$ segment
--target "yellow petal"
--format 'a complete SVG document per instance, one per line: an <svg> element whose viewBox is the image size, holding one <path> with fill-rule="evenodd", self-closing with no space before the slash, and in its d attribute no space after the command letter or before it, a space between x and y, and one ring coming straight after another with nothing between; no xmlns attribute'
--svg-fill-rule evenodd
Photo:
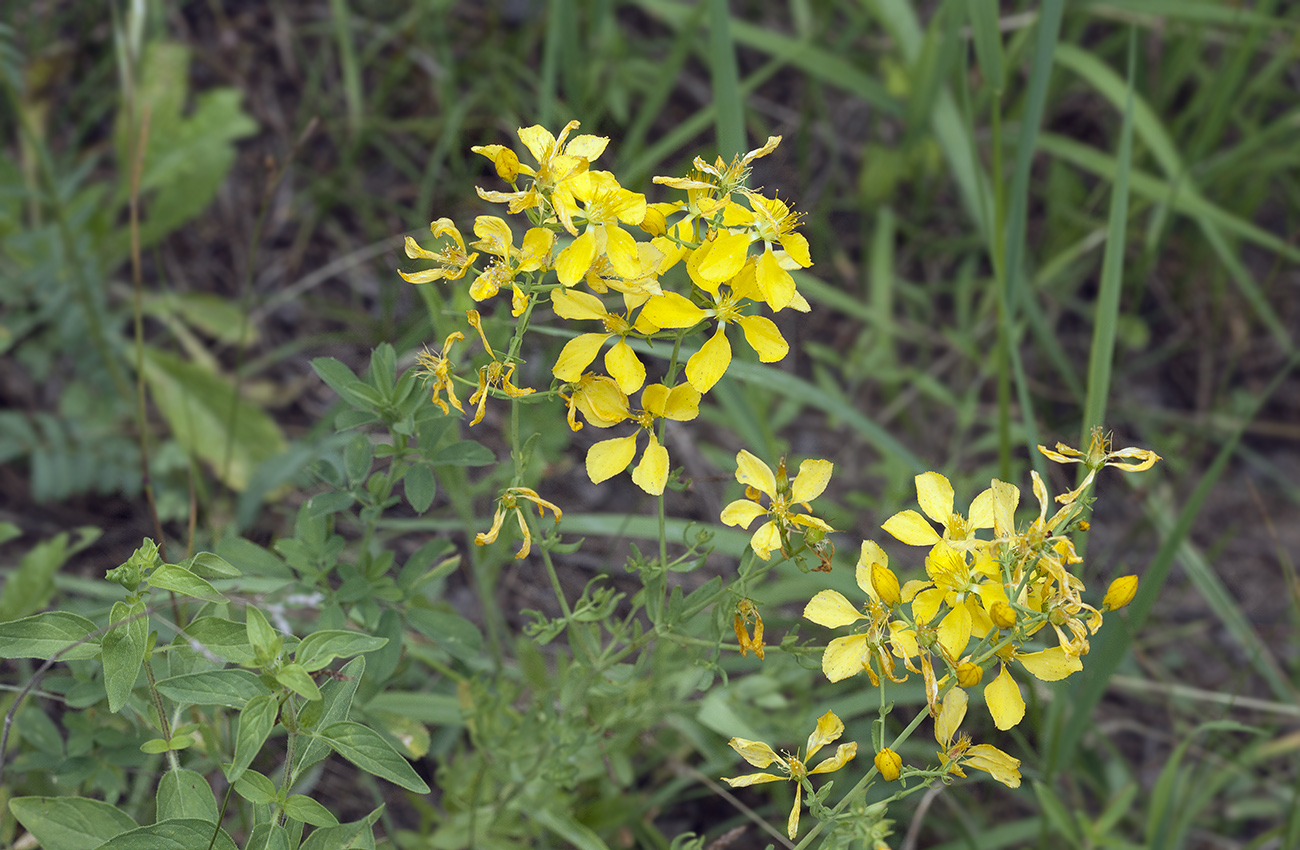
<svg viewBox="0 0 1300 850"><path fill-rule="evenodd" d="M606 242L605 253L618 275L625 278L636 278L640 272L636 240L629 233L614 225L607 225L605 229L606 233Z"/></svg>
<svg viewBox="0 0 1300 850"><path fill-rule="evenodd" d="M776 486L775 475L769 466L747 450L741 450L736 457L737 468L735 476L737 481L743 485L750 486L755 488L770 498L776 498Z"/></svg>
<svg viewBox="0 0 1300 850"><path fill-rule="evenodd" d="M795 839L798 833L798 828L800 816L802 784L795 784L795 796L793 806L787 824L787 834L791 841Z"/></svg>
<svg viewBox="0 0 1300 850"><path fill-rule="evenodd" d="M911 510L896 513L883 524L882 528L899 540L909 545L931 546L941 540L940 536L929 523L918 512Z"/></svg>
<svg viewBox="0 0 1300 850"><path fill-rule="evenodd" d="M830 682L837 682L861 673L866 667L868 649L866 635L854 635L833 639L825 649L822 660L823 673Z"/></svg>
<svg viewBox="0 0 1300 850"><path fill-rule="evenodd" d="M728 234L719 235L714 241L699 266L698 273L705 281L716 284L727 281L738 273L744 264L747 255L750 239L748 233Z"/></svg>
<svg viewBox="0 0 1300 850"><path fill-rule="evenodd" d="M781 548L780 532L775 522L769 521L758 528L752 536L750 544L757 556L764 560L768 560L771 553Z"/></svg>
<svg viewBox="0 0 1300 850"><path fill-rule="evenodd" d="M567 142L564 149L565 154L584 158L590 161L598 158L603 152L611 139L605 137L585 134L576 136Z"/></svg>
<svg viewBox="0 0 1300 850"><path fill-rule="evenodd" d="M626 469L635 456L636 446L636 434L623 438L617 438L596 443L588 451L586 458L586 469L592 483L601 483Z"/></svg>
<svg viewBox="0 0 1300 850"><path fill-rule="evenodd" d="M810 770L808 774L820 774L832 772L839 769L856 756L858 747L856 742L838 745L834 755L826 759Z"/></svg>
<svg viewBox="0 0 1300 850"><path fill-rule="evenodd" d="M1013 535L1015 528L1014 515L1020 499L1020 490L1014 485L994 478L991 483L991 489L994 494L992 513L995 536L1001 538Z"/></svg>
<svg viewBox="0 0 1300 850"><path fill-rule="evenodd" d="M964 604L959 604L947 613L937 628L937 635L939 642L948 652L951 657L956 658L962 655L970 639L972 627L972 618L968 609Z"/></svg>
<svg viewBox="0 0 1300 850"><path fill-rule="evenodd" d="M998 729L1005 731L1017 725L1025 714L1025 704L1017 684L1004 664L999 676L985 688L984 695L991 714Z"/></svg>
<svg viewBox="0 0 1300 850"><path fill-rule="evenodd" d="M802 267L806 268L812 265L808 240L799 233L788 233L782 235L779 240L782 247L790 257Z"/></svg>
<svg viewBox="0 0 1300 850"><path fill-rule="evenodd" d="M844 730L844 726L842 722L834 712L829 710L819 718L816 727L807 740L805 761L810 760L823 746L836 740L841 736Z"/></svg>
<svg viewBox="0 0 1300 850"><path fill-rule="evenodd" d="M953 687L948 691L943 700L942 706L934 722L936 741L946 749L950 746L955 735L966 714L968 703L968 696L964 690L958 687Z"/></svg>
<svg viewBox="0 0 1300 850"><path fill-rule="evenodd" d="M536 271L542 269L555 241L555 233L545 228L530 228L525 234L522 247L522 257L519 267L519 271L527 272Z"/></svg>
<svg viewBox="0 0 1300 850"><path fill-rule="evenodd" d="M758 260L756 268L756 280L764 299L773 311L779 311L790 304L796 291L795 283L789 272L781 268L770 247Z"/></svg>
<svg viewBox="0 0 1300 850"><path fill-rule="evenodd" d="M971 504L968 519L968 524L971 529L994 528L995 506L997 496L996 492L991 487L978 494Z"/></svg>
<svg viewBox="0 0 1300 850"><path fill-rule="evenodd" d="M725 325L719 324L715 334L688 360L685 370L687 379L701 393L707 393L724 374L731 361L731 347L725 335Z"/></svg>
<svg viewBox="0 0 1300 850"><path fill-rule="evenodd" d="M990 773L994 779L1012 788L1019 788L1021 781L1021 776L1019 771L1020 761L991 745L981 744L970 747L962 761L964 765Z"/></svg>
<svg viewBox="0 0 1300 850"><path fill-rule="evenodd" d="M502 259L508 259L512 245L512 233L508 224L501 218L494 216L479 216L475 219L474 232L479 238L478 242L473 243L473 247L480 248Z"/></svg>
<svg viewBox="0 0 1300 850"><path fill-rule="evenodd" d="M608 372L617 382L622 391L629 394L634 392L641 388L644 383L646 375L645 368L631 347L625 340L620 339L605 356L605 365Z"/></svg>
<svg viewBox="0 0 1300 850"><path fill-rule="evenodd" d="M771 747L765 743L737 737L733 737L727 744L750 764L755 767L765 768L775 763L785 767L787 763L773 751Z"/></svg>
<svg viewBox="0 0 1300 850"><path fill-rule="evenodd" d="M572 286L582 279L594 261L597 251L596 240L592 229L588 229L561 252L557 258L555 268L560 282L567 287Z"/></svg>
<svg viewBox="0 0 1300 850"><path fill-rule="evenodd" d="M901 658L917 657L920 653L919 644L917 640L915 630L900 621L895 620L889 623L891 648L895 656Z"/></svg>
<svg viewBox="0 0 1300 850"><path fill-rule="evenodd" d="M541 125L534 125L526 128L519 128L518 133L520 139L539 163L548 158L555 153L556 138ZM572 121L570 126L575 129L579 122Z"/></svg>
<svg viewBox="0 0 1300 850"><path fill-rule="evenodd" d="M835 590L825 589L818 592L807 604L803 612L804 618L827 628L841 628L866 617L841 594Z"/></svg>
<svg viewBox="0 0 1300 850"><path fill-rule="evenodd" d="M913 619L918 623L929 623L936 615L943 601L945 593L942 589L931 587L916 594L912 601Z"/></svg>
<svg viewBox="0 0 1300 850"><path fill-rule="evenodd" d="M701 393L688 383L684 383L676 386L670 390L664 403L662 416L675 421L691 421L698 416Z"/></svg>
<svg viewBox="0 0 1300 850"><path fill-rule="evenodd" d="M654 432L649 432L650 441L639 464L632 471L632 481L647 493L656 496L661 495L665 489L669 468L669 455L667 449L659 444Z"/></svg>
<svg viewBox="0 0 1300 850"><path fill-rule="evenodd" d="M833 470L833 465L830 461L819 459L808 459L801 462L798 473L792 484L791 497L793 502L801 503L810 501L820 496L825 489Z"/></svg>
<svg viewBox="0 0 1300 850"><path fill-rule="evenodd" d="M780 361L785 357L789 349L788 343L783 338L774 322L762 316L741 316L737 318L747 342L759 355L760 361L768 363Z"/></svg>
<svg viewBox="0 0 1300 850"><path fill-rule="evenodd" d="M926 516L946 527L953 513L954 497L953 489L948 479L938 472L927 472L916 476L915 480L918 496L918 502Z"/></svg>
<svg viewBox="0 0 1300 850"><path fill-rule="evenodd" d="M604 342L611 334L590 333L581 335L569 341L562 350L552 371L554 376L563 382L576 382L581 378L582 374L595 358Z"/></svg>
<svg viewBox="0 0 1300 850"><path fill-rule="evenodd" d="M899 604L901 600L901 594L899 582L895 574L887 567L879 563L874 563L870 569L870 582L879 599L887 605L892 606Z"/></svg>
<svg viewBox="0 0 1300 850"><path fill-rule="evenodd" d="M726 782L732 787L747 787L752 785L785 780L787 777L764 773L758 773L735 778L722 777L722 780Z"/></svg>
<svg viewBox="0 0 1300 850"><path fill-rule="evenodd" d="M603 320L608 314L601 300L594 295L580 291L564 289L557 289L552 292L551 299L552 307L557 315L563 318L573 320Z"/></svg>
<svg viewBox="0 0 1300 850"><path fill-rule="evenodd" d="M704 320L708 315L705 311L680 294L669 291L657 296L652 296L645 304L640 315L647 319L657 327L665 329L689 328Z"/></svg>
<svg viewBox="0 0 1300 850"><path fill-rule="evenodd" d="M747 500L736 500L727 505L722 512L720 518L724 525L731 526L737 526L748 529L753 520L768 513L766 509L754 502Z"/></svg>
<svg viewBox="0 0 1300 850"><path fill-rule="evenodd" d="M1083 665L1080 659L1065 652L1061 645L1037 652L1018 654L1014 657L1034 676L1043 681L1059 681L1082 669Z"/></svg>

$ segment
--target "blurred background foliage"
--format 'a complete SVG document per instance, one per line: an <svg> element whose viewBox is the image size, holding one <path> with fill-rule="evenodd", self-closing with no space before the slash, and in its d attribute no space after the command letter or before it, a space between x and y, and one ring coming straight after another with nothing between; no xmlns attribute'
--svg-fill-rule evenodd
<svg viewBox="0 0 1300 850"><path fill-rule="evenodd" d="M1300 317L1300 122L1297 12L1291 3L1142 0L1036 3L791 0L787 3L602 0L207 2L34 3L0 12L0 352L0 520L21 531L0 550L7 574L40 587L41 605L82 595L156 529L141 486L146 465L162 530L179 547L213 548L225 540L332 539L303 504L323 483L322 458L343 469L348 438L332 434L338 400L307 363L330 355L363 374L375 347L390 342L400 372L421 346L438 344L470 301L453 287L401 283L401 236L445 215L463 227L492 210L473 191L497 179L469 145L512 142L516 127L581 120L583 131L612 137L604 166L656 200L653 174L683 175L695 153L730 155L780 133L783 146L758 164L753 182L795 203L817 264L798 281L815 310L796 324L781 316L793 352L775 374L738 363L687 440L692 488L677 515L716 518L736 447L833 459L837 469L827 519L856 538L877 537L879 523L913 496L911 474L941 469L967 500L994 475L1023 483L1038 443L1079 443L1100 412L1117 445L1146 445L1166 460L1136 488L1107 479L1087 558L1097 584L1128 571L1146 575L1141 613L1094 644L1095 673L1053 690L1017 751L1037 779L1015 792L981 786L936 792L896 816L900 836L926 846L1297 846L1298 590L1293 555L1300 547L1300 381L1294 373ZM713 839L744 820L684 758L691 733L725 727L729 704L709 696L699 725L666 736L654 717L624 718L628 733L610 738L604 768L616 789L573 798L584 830L610 846L660 846L686 828ZM487 525L499 479L458 454L434 498L375 528L398 562L426 565L453 549L475 559L481 585L451 577L444 602L490 630L533 606L534 565L474 554L468 538ZM547 425L534 466L566 513L565 533L620 543L651 533L609 514L645 510L634 494L584 484L579 437ZM794 664L731 682L794 729L814 690L847 696ZM393 699L387 711L432 734L430 769L454 774L464 754L453 686L430 713ZM445 801L398 800L384 824L405 847L457 846L454 835L423 844ZM790 627L807 592L797 576L764 586L770 633ZM571 556L566 575L576 596L605 560L598 547ZM513 822L502 828L519 841L577 841L554 823L539 836ZM361 525L340 524L338 548L372 544ZM139 276L132 267L131 197L139 197ZM505 750L535 733L519 724L488 745ZM539 689L545 661L511 645ZM500 451L491 418L468 436ZM507 705L520 694L479 694Z"/></svg>

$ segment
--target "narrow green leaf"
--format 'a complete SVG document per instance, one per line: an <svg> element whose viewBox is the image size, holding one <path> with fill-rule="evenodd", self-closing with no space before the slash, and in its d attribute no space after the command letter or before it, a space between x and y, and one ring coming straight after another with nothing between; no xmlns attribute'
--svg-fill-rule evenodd
<svg viewBox="0 0 1300 850"><path fill-rule="evenodd" d="M225 771L227 781L232 782L239 778L249 766L259 752L275 725L279 709L279 702L272 694L262 694L249 700L239 714L239 721L232 764Z"/></svg>
<svg viewBox="0 0 1300 850"><path fill-rule="evenodd" d="M123 623L109 630L103 637L102 656L104 671L104 683L111 713L119 712L129 697L142 668L148 637L148 620L144 603L138 602L129 606L122 602L113 604L110 615L110 623Z"/></svg>
<svg viewBox="0 0 1300 850"><path fill-rule="evenodd" d="M89 620L69 612L45 612L25 618L0 624L0 658L48 658L62 653L59 660L75 660L95 658L100 654L100 639L92 639L73 647L77 643L98 630L95 624Z"/></svg>
<svg viewBox="0 0 1300 850"><path fill-rule="evenodd" d="M423 794L429 793L429 787L415 772L407 761L390 746L384 738L372 729L351 721L341 721L321 729L318 736L343 757L361 769L416 793Z"/></svg>
<svg viewBox="0 0 1300 850"><path fill-rule="evenodd" d="M157 349L145 347L143 362L143 373L153 399L176 439L185 449L209 464L222 481L236 491L243 491L254 469L262 462L285 450L287 442L276 421L263 410L239 397L233 385L207 368Z"/></svg>
<svg viewBox="0 0 1300 850"><path fill-rule="evenodd" d="M1041 781L1035 780L1033 784L1033 789L1045 816L1055 832L1067 841L1071 847L1079 847L1081 842L1077 826L1070 811L1050 787Z"/></svg>
<svg viewBox="0 0 1300 850"><path fill-rule="evenodd" d="M324 805L305 795L295 794L288 797L284 806L284 811L287 816L295 820L302 821L314 827L333 827L339 824L337 819Z"/></svg>
<svg viewBox="0 0 1300 850"><path fill-rule="evenodd" d="M732 20L727 0L707 0L709 8L709 58L715 111L718 151L724 161L728 161L746 151L743 106L743 101L740 92L735 49L731 33Z"/></svg>
<svg viewBox="0 0 1300 850"><path fill-rule="evenodd" d="M308 673L327 667L335 658L353 656L379 649L388 643L387 638L380 638L346 630L325 630L312 633L302 640L295 651L295 659Z"/></svg>
<svg viewBox="0 0 1300 850"><path fill-rule="evenodd" d="M117 807L98 800L74 796L44 797L29 796L13 798L9 803L10 810L18 821L40 844L45 850L94 850L110 839L137 827L133 819Z"/></svg>
<svg viewBox="0 0 1300 850"><path fill-rule="evenodd" d="M300 664L290 663L280 668L276 675L277 682L305 699L316 701L321 699L321 693L311 676Z"/></svg>
<svg viewBox="0 0 1300 850"><path fill-rule="evenodd" d="M156 796L157 820L184 818L203 820L215 824L218 819L218 806L211 788L203 775L188 769L175 769L165 772L159 783Z"/></svg>
<svg viewBox="0 0 1300 850"><path fill-rule="evenodd" d="M210 583L179 565L165 564L149 574L149 584L154 588L171 591L189 597L209 602L220 603L228 601L226 597L215 589Z"/></svg>
<svg viewBox="0 0 1300 850"><path fill-rule="evenodd" d="M177 702L196 705L219 705L242 709L251 699L271 693L257 676L247 670L233 669L219 670L186 674L159 680L156 685L160 693Z"/></svg>
<svg viewBox="0 0 1300 850"><path fill-rule="evenodd" d="M976 54L985 83L996 93L1000 96L1005 86L1005 73L1003 65L1002 37L999 28L999 12L997 0L969 0L968 8Z"/></svg>
<svg viewBox="0 0 1300 850"><path fill-rule="evenodd" d="M406 611L406 618L412 627L432 640L450 654L465 661L471 661L478 657L482 646L482 634L475 625L463 617L454 613L423 608L411 608Z"/></svg>

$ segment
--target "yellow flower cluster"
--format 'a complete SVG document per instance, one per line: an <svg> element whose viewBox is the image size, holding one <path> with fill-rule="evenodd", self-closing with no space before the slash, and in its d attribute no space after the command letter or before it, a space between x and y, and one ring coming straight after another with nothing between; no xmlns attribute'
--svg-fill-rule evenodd
<svg viewBox="0 0 1300 850"><path fill-rule="evenodd" d="M689 421L697 416L700 399L725 373L733 356L727 328L736 326L764 363L782 360L789 347L773 321L756 310L809 309L789 271L812 265L807 240L795 231L800 217L779 199L765 197L746 185L752 162L776 149L780 136L728 163L697 160L689 178L656 177L654 182L686 192L685 200L649 204L645 195L623 188L612 173L592 168L610 140L592 135L570 136L580 125L572 120L556 137L540 125L519 129L519 138L537 165L524 164L512 148L494 144L471 148L489 160L512 191L477 190L481 199L506 205L507 214L526 214L529 224L518 249L508 222L494 216L478 216L470 246L449 218L432 221L431 233L448 244L440 252L426 249L407 237L406 256L435 262L434 268L400 275L410 283L470 279L469 295L480 303L509 288L512 314L524 324L536 303L548 303L557 318L598 327L576 335L563 348L550 371L557 382L552 391L568 401L570 428L580 430L579 412L586 423L604 429L631 422L637 428L631 434L595 443L588 452L585 469L597 484L628 469L636 458L642 430L648 435L631 479L648 494L663 494L670 472L669 454L661 441L663 420ZM683 382L675 382L675 368L663 383L647 384L647 369L628 340L680 340L689 334L710 329L706 342L686 360ZM516 397L532 392L512 384L518 345L498 357L471 310L471 321L493 361L480 371L473 424L481 421L488 395ZM459 411L448 352L453 333L440 356L425 354L420 361L432 380L435 402L447 410L441 394ZM681 264L689 292L665 288L665 274ZM481 254L492 258L485 270L474 267ZM604 375L591 370L603 350ZM640 390L639 408L629 399ZM552 270L557 283L544 282Z"/></svg>

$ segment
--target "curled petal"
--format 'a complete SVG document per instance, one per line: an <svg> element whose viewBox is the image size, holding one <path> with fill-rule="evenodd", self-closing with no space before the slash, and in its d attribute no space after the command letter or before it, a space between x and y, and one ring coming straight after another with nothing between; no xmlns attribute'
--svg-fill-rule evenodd
<svg viewBox="0 0 1300 850"><path fill-rule="evenodd" d="M784 780L786 777L765 773L758 773L734 778L722 777L723 781L728 783L732 787L747 787L752 785Z"/></svg>
<svg viewBox="0 0 1300 850"><path fill-rule="evenodd" d="M812 774L819 774L832 772L842 767L849 761L856 756L858 746L856 742L838 745L834 755L826 759L808 772Z"/></svg>
<svg viewBox="0 0 1300 850"><path fill-rule="evenodd" d="M946 749L951 746L952 741L966 714L969 697L964 690L958 687L953 687L948 691L943 700L942 706L935 720L935 736L938 743Z"/></svg>
<svg viewBox="0 0 1300 850"><path fill-rule="evenodd" d="M774 763L778 764L783 768L787 767L786 761L776 754L768 744L738 737L733 737L728 743L738 754L754 767L765 768Z"/></svg>
<svg viewBox="0 0 1300 850"><path fill-rule="evenodd" d="M1021 781L1019 769L1020 761L991 745L980 744L970 747L961 762L967 766L990 773L994 779L1011 788L1019 788Z"/></svg>
<svg viewBox="0 0 1300 850"><path fill-rule="evenodd" d="M842 722L834 712L829 710L819 718L815 729L810 735L807 742L805 760L810 760L823 746L836 740L843 734L844 726Z"/></svg>

